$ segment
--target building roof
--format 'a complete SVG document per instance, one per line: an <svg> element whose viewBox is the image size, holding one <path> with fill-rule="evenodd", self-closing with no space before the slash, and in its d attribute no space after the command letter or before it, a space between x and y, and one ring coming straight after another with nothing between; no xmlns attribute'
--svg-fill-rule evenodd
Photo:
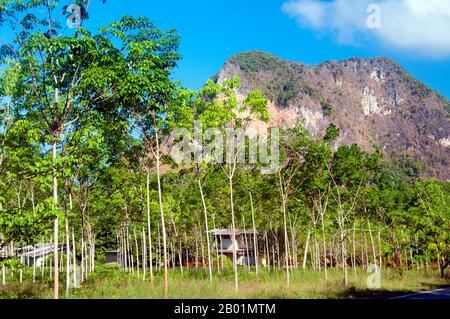
<svg viewBox="0 0 450 319"><path fill-rule="evenodd" d="M234 231L225 229L221 230L217 229L216 230L212 230L208 232L216 236L232 236ZM253 231L249 231L237 230L235 232L236 235L253 235L254 233ZM255 233L258 234L258 232Z"/></svg>
<svg viewBox="0 0 450 319"><path fill-rule="evenodd" d="M38 247L35 249L31 251L28 251L21 256L31 258L36 257L40 257L48 255L53 253L54 251L54 245L52 244L45 244L45 245ZM58 250L59 251L62 249L61 245L59 245Z"/></svg>

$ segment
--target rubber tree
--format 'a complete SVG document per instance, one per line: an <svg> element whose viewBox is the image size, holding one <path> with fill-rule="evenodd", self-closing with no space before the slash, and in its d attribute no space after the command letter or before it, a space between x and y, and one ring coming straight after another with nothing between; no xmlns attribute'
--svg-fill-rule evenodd
<svg viewBox="0 0 450 319"><path fill-rule="evenodd" d="M413 225L422 250L425 251L431 251L439 257L440 272L441 277L444 278L446 269L450 266L450 235L448 229L450 222L450 204L449 187L448 183L440 182L436 180L430 180L423 182L417 182L415 186L417 206L411 207L406 217L409 221L408 225Z"/></svg>
<svg viewBox="0 0 450 319"><path fill-rule="evenodd" d="M233 183L236 172L242 163L241 159L245 158L246 146L245 135L252 121L258 120L267 122L269 118L267 107L268 102L261 91L250 91L247 96L242 99L238 99L236 92L240 86L240 79L236 77L230 79L226 79L220 84L209 80L201 92L204 102L203 110L201 118L208 121L207 123L209 127L215 127L221 130L224 134L226 138L224 152L215 156L212 160L219 162L222 169L228 180L229 196L229 202L231 213L232 239L233 245L233 263L235 279L235 291L238 292L238 270L237 259L235 209Z"/></svg>
<svg viewBox="0 0 450 319"><path fill-rule="evenodd" d="M164 155L161 148L161 142L170 123L167 113L170 104L176 91L176 84L171 80L170 76L180 57L177 52L180 40L175 30L162 31L158 28L147 18L135 18L127 16L101 30L104 37L121 43L120 55L121 67L121 72L116 85L116 91L118 96L115 100L125 112L133 126L139 132L143 142L143 146L149 161L155 165L157 180L157 185L163 241L164 257L164 296L168 298L168 264L166 226L162 194L161 167Z"/></svg>
<svg viewBox="0 0 450 319"><path fill-rule="evenodd" d="M80 11L78 17L79 23L76 29L72 34L64 33L61 21L57 21L61 12L60 1L24 1L15 0L2 2L0 6L0 27L9 27L14 39L9 43L5 43L0 49L2 65L6 59L14 60L14 67L20 70L19 80L16 84L21 88L13 99L21 101L21 107L29 118L43 123L42 133L44 137L43 142L50 146L50 156L52 160L52 194L55 210L59 210L58 177L60 167L58 151L60 141L66 129L76 123L90 105L80 83L89 78L86 70L93 66L98 67L98 61L105 55L98 50L101 45L86 30L81 28L81 21L87 17L87 8L90 1L77 1ZM59 298L57 248L55 244L54 258L55 269L54 290L54 297ZM67 8L65 5L62 10L64 15ZM55 220L55 227L59 221ZM55 235L59 230L55 229Z"/></svg>

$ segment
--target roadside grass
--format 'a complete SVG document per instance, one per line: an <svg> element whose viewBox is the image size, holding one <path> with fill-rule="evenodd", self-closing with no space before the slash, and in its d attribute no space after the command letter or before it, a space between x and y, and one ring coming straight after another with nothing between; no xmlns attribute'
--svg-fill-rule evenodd
<svg viewBox="0 0 450 319"><path fill-rule="evenodd" d="M291 284L288 288L284 271L271 271L261 270L257 282L255 272L242 268L239 277L239 293L234 292L233 269L225 269L219 273L215 270L213 284L209 283L207 272L201 268L197 270L184 268L183 274L180 269L170 271L169 280L169 297L173 299L340 299L363 298L387 298L399 295L428 290L450 285L450 281L441 279L437 270L415 270L405 271L401 274L393 269L386 269L382 271L380 289L369 289L367 284L368 274L363 269L359 269L355 272L349 270L349 285L345 287L342 270L334 269L328 269L328 281L326 281L324 272L305 270L292 270ZM78 289L72 289L67 299L163 299L163 273L156 272L153 287L147 275L146 281L142 280L142 270L138 279L137 272L133 274L125 274L113 265L98 266L95 274ZM18 284L17 279L11 280L6 287L0 287L0 299L52 299L52 282L48 277L33 284L25 281L23 285ZM61 288L61 297L65 298L65 276L61 274L60 282Z"/></svg>

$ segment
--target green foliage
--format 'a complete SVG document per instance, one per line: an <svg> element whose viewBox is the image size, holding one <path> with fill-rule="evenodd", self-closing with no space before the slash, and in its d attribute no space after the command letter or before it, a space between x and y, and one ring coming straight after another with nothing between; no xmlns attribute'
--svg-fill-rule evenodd
<svg viewBox="0 0 450 319"><path fill-rule="evenodd" d="M185 89L172 80L172 73L180 59L180 38L174 30L162 31L148 19L127 16L95 33L81 27L70 35L58 32L61 28L55 20L54 28L36 28L45 24L36 20L34 11L44 6L55 11L60 2L26 1L0 1L0 24L4 26L17 15L26 32L1 49L1 59L5 66L0 83L0 205L0 232L5 241L34 244L51 233L54 218L67 219L78 240L92 228L98 254L117 247L117 236L122 229L137 230L139 241L142 228L147 229L147 211L148 207L154 248L161 235L160 207L165 213L167 236L173 252L180 249L192 259L195 251L203 245L205 221L198 183L202 184L210 228L230 228L230 179L233 190L236 227L250 229L252 219L249 192L253 199L256 229L273 245L284 241L279 182L285 185L288 235L302 250L304 233L334 241L336 234L343 234L341 240L349 240L350 225L365 225L368 220L380 233L384 244L381 248L386 258L397 251L414 250L413 260L422 262L439 258L444 262L450 258L449 224L450 184L420 178L423 167L401 153L391 162L383 161L380 150L370 154L357 145L334 146L340 134L339 128L331 123L323 139L314 139L302 126L282 131L281 155L282 165L279 174L261 175L258 165L235 165L231 173L222 165L207 162L197 165L171 166L161 165L162 208L159 204L158 181L154 168L156 145L175 128L193 128L195 121L202 121L203 128L247 128L255 119L268 122L268 98L286 107L303 92L319 103L325 116L333 115L333 104L302 80L301 67L260 52L250 52L232 58L250 80L263 82L264 90L250 91L241 99L236 95L242 80L237 76L217 83L209 79L199 92ZM126 277L117 270L101 268L94 280L108 278L117 283ZM58 182L56 189L60 195L58 203L51 200L54 176ZM186 271L188 278L205 279L205 273ZM414 82L420 95L432 94L427 87ZM318 214L323 213L324 227L318 227ZM227 280L234 274L226 268L222 277ZM57 157L51 153L51 145L56 145ZM185 275L173 272L174 280ZM147 175L150 179L147 204ZM274 81L267 81L267 74L273 75ZM83 19L89 18L84 6ZM87 1L76 1L83 6Z"/></svg>
<svg viewBox="0 0 450 319"><path fill-rule="evenodd" d="M0 261L0 270L3 266L4 267L12 269L21 269L24 267L19 259L6 259L8 260Z"/></svg>
<svg viewBox="0 0 450 319"><path fill-rule="evenodd" d="M450 257L450 235L449 231L450 223L450 204L449 183L444 183L433 180L423 182L416 183L417 200L418 206L410 208L411 220L414 225L420 240L425 241L422 247L435 249L443 259L443 262Z"/></svg>
<svg viewBox="0 0 450 319"><path fill-rule="evenodd" d="M297 91L296 93L294 82L291 80L289 80L284 84L283 89L277 98L277 104L286 107L288 106L290 101L297 97Z"/></svg>
<svg viewBox="0 0 450 319"><path fill-rule="evenodd" d="M330 125L327 129L326 133L323 139L327 142L332 142L336 141L339 137L340 133L340 129L334 124L330 124Z"/></svg>
<svg viewBox="0 0 450 319"><path fill-rule="evenodd" d="M262 69L273 71L277 66L279 62L279 58L275 56L262 52L258 51L252 51L245 54L241 54L234 57L234 58L240 67L244 72L256 72Z"/></svg>
<svg viewBox="0 0 450 319"><path fill-rule="evenodd" d="M61 212L52 208L54 207L52 199L50 199L37 205L33 211L21 208L8 208L2 211L0 215L0 228L6 240L11 241L19 241L32 244L33 243L39 242L42 236L46 235L51 231L53 222L56 217L61 217Z"/></svg>

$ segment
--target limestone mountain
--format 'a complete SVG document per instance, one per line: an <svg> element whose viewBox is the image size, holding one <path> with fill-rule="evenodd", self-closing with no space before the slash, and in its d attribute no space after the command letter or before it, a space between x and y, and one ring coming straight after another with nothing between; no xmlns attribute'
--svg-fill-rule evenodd
<svg viewBox="0 0 450 319"><path fill-rule="evenodd" d="M446 98L411 76L408 72L397 63L387 58L362 59L354 58L343 61L328 61L315 66L284 60L270 54L257 51L251 51L233 56L227 60L224 66L215 77L216 81L220 82L235 75L241 76L242 85L239 93L246 94L249 90L261 89L270 102L271 126L291 127L300 122L315 136L321 136L332 122L342 130L337 145L357 143L367 151L373 151L374 147L380 148L389 159L404 153L413 160L425 164L425 175L445 180L450 180L450 103Z"/></svg>

